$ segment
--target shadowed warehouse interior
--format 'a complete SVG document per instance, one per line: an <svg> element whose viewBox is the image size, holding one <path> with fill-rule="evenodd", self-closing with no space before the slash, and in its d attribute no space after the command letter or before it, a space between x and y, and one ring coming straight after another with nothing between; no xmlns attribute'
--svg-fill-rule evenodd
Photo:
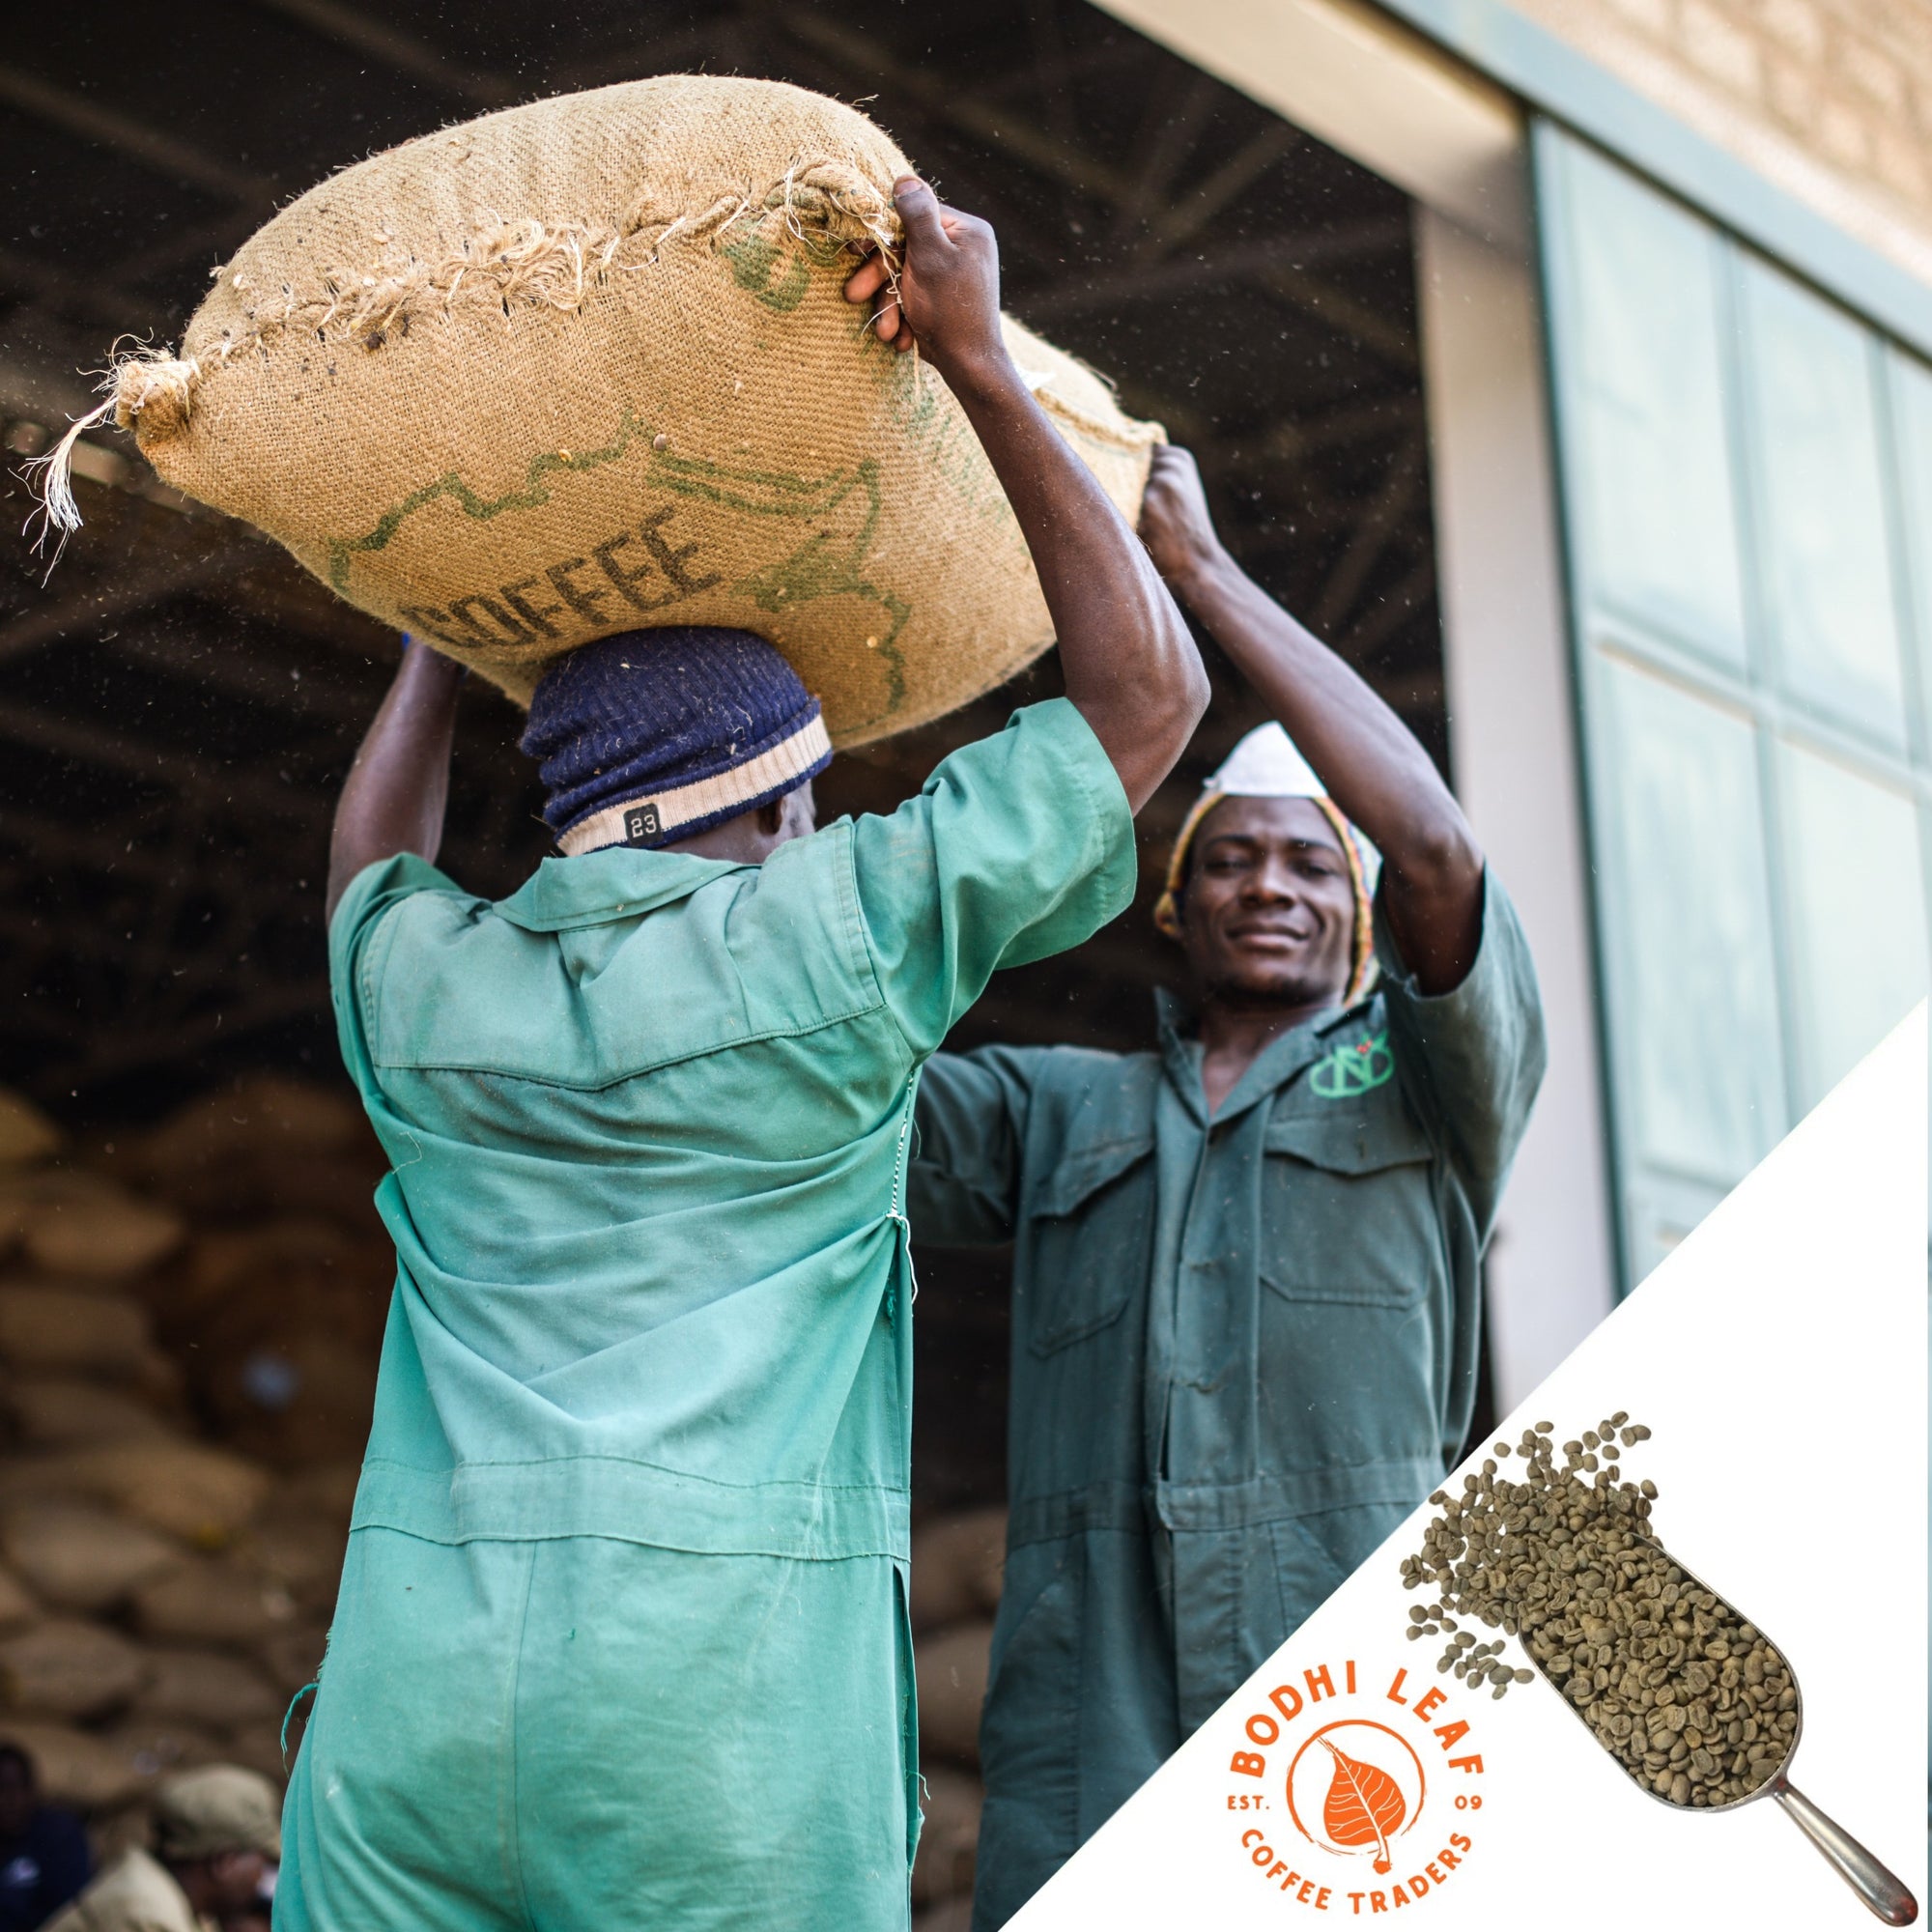
<svg viewBox="0 0 1932 1932"><path fill-rule="evenodd" d="M85 378L123 332L171 343L218 263L281 202L364 154L443 124L541 94L684 68L784 78L865 105L948 195L997 224L1009 307L1115 380L1124 404L1197 451L1224 536L1249 571L1361 668L1440 758L1445 734L1408 208L1398 191L1093 7L995 5L951 19L875 1L838 9L582 6L553 25L528 9L391 5L379 15L331 0L199 0L134 75L97 52L145 17L112 0L43 25L0 69L6 218L0 241L0 394L9 450L27 456L90 400ZM394 641L248 529L172 497L113 433L89 438L75 485L87 522L54 570L11 543L0 637L0 867L8 945L0 977L0 1049L15 1082L71 1122L138 1121L253 1066L335 1075L319 898L331 798L393 665ZM1260 714L1210 651L1217 697L1195 748L1142 819L1143 891L1135 910L1071 955L1000 977L958 1036L1137 1048L1150 1038L1150 992L1173 964L1146 919L1161 852L1202 776ZM477 689L465 701L443 864L468 885L509 891L544 851L530 767L513 751L519 714ZM841 759L822 785L823 813L891 807L949 751L1055 685L1053 661L944 723ZM973 1394L991 1397L1004 1315L989 1293L970 1347ZM981 1435L935 1427L925 1476L946 1491L947 1444ZM924 1347L969 1308L929 1293ZM952 1377L932 1376L922 1420L939 1423ZM977 1446L956 1483L980 1492L990 1474ZM29 503L10 477L16 526Z"/></svg>

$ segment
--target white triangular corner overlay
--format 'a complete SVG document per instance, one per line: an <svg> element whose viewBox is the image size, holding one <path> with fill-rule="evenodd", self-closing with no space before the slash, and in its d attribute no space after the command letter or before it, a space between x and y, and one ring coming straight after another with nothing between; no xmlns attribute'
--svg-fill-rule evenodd
<svg viewBox="0 0 1932 1932"><path fill-rule="evenodd" d="M1922 1003L1497 1430L1513 1442L1533 1420L1552 1420L1560 1441L1624 1407L1655 1433L1626 1458L1627 1474L1659 1483L1654 1529L1673 1554L1761 1627L1793 1663L1804 1713L1790 1777L1925 1900L1927 1730L1927 1020ZM1337 1926L1346 1921L1493 1928L1854 1927L1877 1922L1769 1796L1719 1814L1678 1810L1639 1790L1540 1677L1497 1701L1435 1671L1436 1644L1404 1640L1408 1602L1397 1567L1433 1512L1421 1508L1013 1919L1014 1932ZM1406 1821L1386 1845L1341 1853L1326 1841L1319 1807L1337 1769L1313 1733L1338 1723L1325 1740L1393 1776Z"/></svg>

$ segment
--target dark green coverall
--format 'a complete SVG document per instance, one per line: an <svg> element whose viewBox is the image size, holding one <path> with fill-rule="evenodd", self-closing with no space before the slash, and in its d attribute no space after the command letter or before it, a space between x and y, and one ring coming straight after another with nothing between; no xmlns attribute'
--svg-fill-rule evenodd
<svg viewBox="0 0 1932 1932"><path fill-rule="evenodd" d="M1204 1111L1200 1046L1167 1002L1156 1053L995 1047L931 1059L922 1075L909 1202L915 1238L944 1245L1013 1243L1009 1549L980 1742L986 1786L974 1932L999 1927L1369 1554L1442 1477L1470 1425L1479 1346L1482 1251L1546 1062L1534 969L1512 905L1490 874L1478 957L1462 984L1437 998L1417 991L1376 919L1380 982L1367 997L1280 1036L1255 1060L1210 1123Z"/></svg>

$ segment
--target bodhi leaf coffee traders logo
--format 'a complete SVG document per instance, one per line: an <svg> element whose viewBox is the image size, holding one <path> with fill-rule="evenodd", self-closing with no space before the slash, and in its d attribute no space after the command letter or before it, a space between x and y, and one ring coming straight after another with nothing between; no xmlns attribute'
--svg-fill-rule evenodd
<svg viewBox="0 0 1932 1932"><path fill-rule="evenodd" d="M1339 1719L1304 1741L1289 1770L1286 1789L1292 1817L1305 1837L1335 1850L1371 1855L1374 1873L1386 1876L1394 1864L1391 1849L1420 1811L1427 1785L1421 1762L1409 1743L1383 1724L1362 1719Z"/></svg>
<svg viewBox="0 0 1932 1932"><path fill-rule="evenodd" d="M1484 1760L1471 1744L1472 1728L1442 1688L1415 1688L1403 1667L1361 1666L1351 1658L1336 1668L1321 1662L1278 1685L1240 1719L1243 1742L1231 1755L1226 1809L1236 1814L1238 1851L1261 1879L1310 1909L1369 1918L1424 1902L1450 1881L1475 1849Z"/></svg>

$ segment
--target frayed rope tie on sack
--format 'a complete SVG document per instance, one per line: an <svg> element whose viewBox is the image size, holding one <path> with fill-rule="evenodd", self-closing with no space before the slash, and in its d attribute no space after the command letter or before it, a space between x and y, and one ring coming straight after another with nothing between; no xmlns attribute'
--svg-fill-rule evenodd
<svg viewBox="0 0 1932 1932"><path fill-rule="evenodd" d="M211 352L220 363L290 327L342 327L366 350L380 349L392 331L406 331L412 310L432 301L447 312L461 288L489 304L520 302L575 313L593 283L614 269L647 268L672 239L718 234L746 219L777 214L794 240L848 247L871 244L885 253L895 290L900 227L891 201L850 163L798 161L762 196L752 189L724 196L700 213L668 218L640 208L619 225L491 217L441 261L383 262L365 275L339 270L323 274L319 292L301 296L289 289L249 308L251 327L233 336L226 331ZM82 520L71 490L72 448L86 432L110 420L125 431L146 412L149 428L172 433L187 425L194 389L204 375L201 360L144 347L115 357L104 377L102 404L74 421L52 450L24 464L21 475L37 500L25 526L40 555L50 533L56 537L49 572ZM639 263L618 262L619 251L654 226L659 231ZM233 285L246 297L254 292L240 271Z"/></svg>
<svg viewBox="0 0 1932 1932"><path fill-rule="evenodd" d="M174 413L179 424L185 424L202 367L196 358L180 359L145 347L114 359L101 385L106 400L72 422L52 450L22 465L22 476L37 500L24 530L32 531L36 517L41 521L31 548L39 555L50 532L58 534L51 565L57 562L68 538L82 525L71 488L72 452L85 432L109 421L126 430L146 410Z"/></svg>

